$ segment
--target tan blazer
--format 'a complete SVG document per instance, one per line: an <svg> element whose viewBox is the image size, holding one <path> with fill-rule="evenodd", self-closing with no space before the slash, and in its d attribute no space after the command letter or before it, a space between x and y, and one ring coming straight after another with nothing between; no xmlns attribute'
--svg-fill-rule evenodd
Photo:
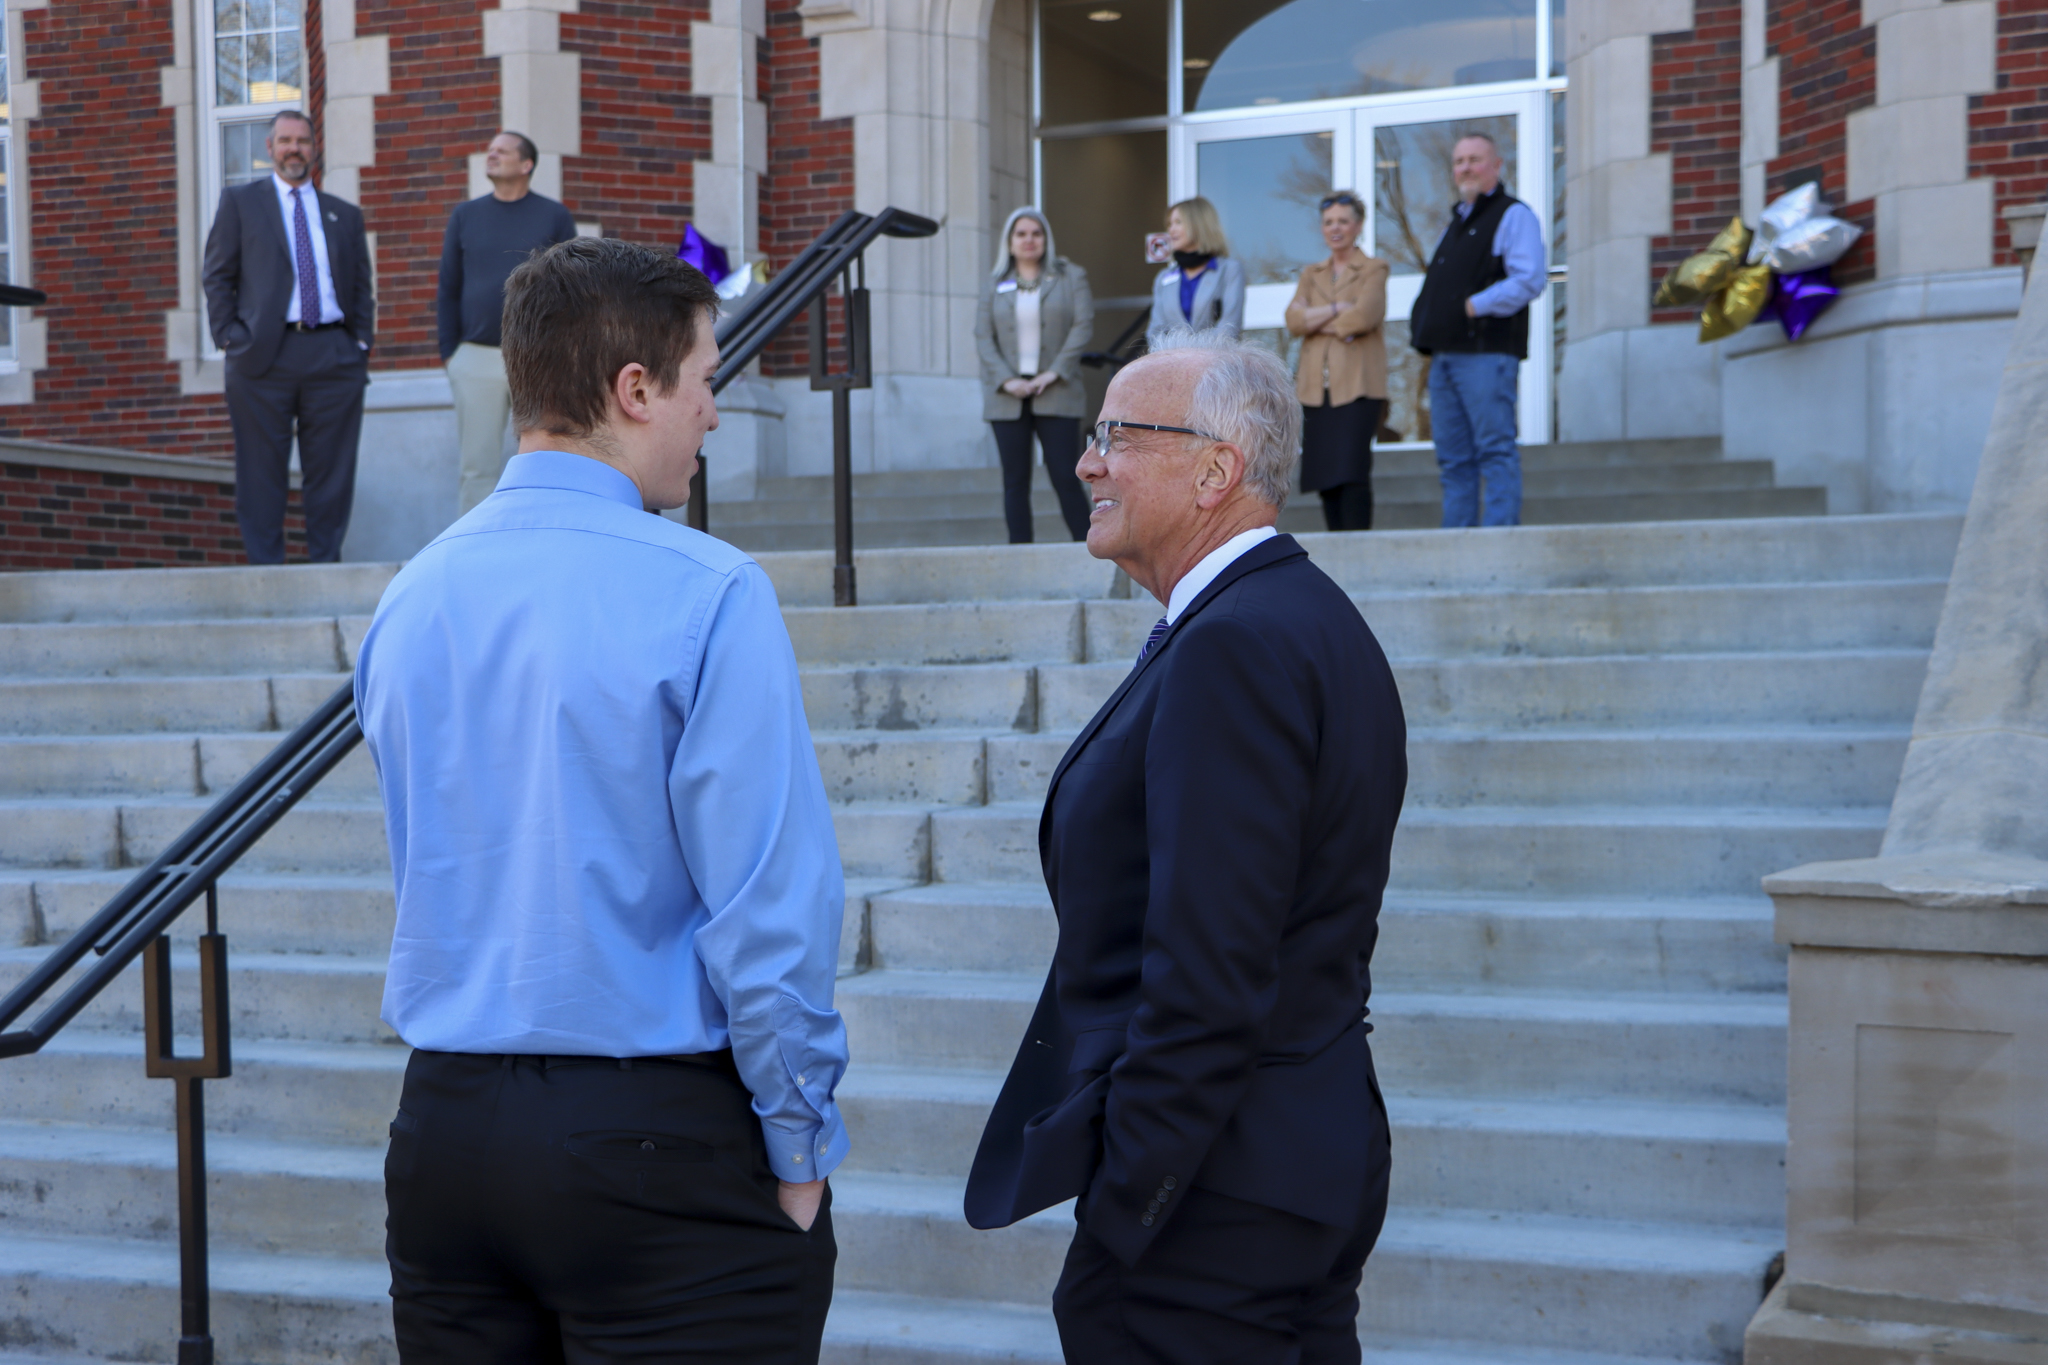
<svg viewBox="0 0 2048 1365"><path fill-rule="evenodd" d="M1035 415L1082 417L1086 402L1079 359L1093 333L1094 305L1085 269L1059 257L1045 270L1041 285L1040 372L1055 371L1060 377L1032 402ZM1018 355L1015 281L1007 275L1002 281L991 279L984 283L978 303L974 334L983 377L985 420L1016 420L1021 414L1022 400L1001 392L1001 384L1019 376L1015 362Z"/></svg>
<svg viewBox="0 0 2048 1365"><path fill-rule="evenodd" d="M1362 397L1386 398L1388 366L1383 329L1390 264L1354 248L1341 286L1334 286L1328 260L1304 267L1294 296L1285 313L1289 333L1303 337L1297 377L1297 396L1304 406L1321 406L1327 387L1329 404L1339 407ZM1335 319L1337 334L1308 334L1307 310L1339 301L1347 306Z"/></svg>

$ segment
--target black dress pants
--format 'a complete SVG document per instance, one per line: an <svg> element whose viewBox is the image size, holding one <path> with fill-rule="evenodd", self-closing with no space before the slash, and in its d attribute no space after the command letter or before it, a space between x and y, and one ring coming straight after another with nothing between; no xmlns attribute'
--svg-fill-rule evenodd
<svg viewBox="0 0 2048 1365"><path fill-rule="evenodd" d="M1084 1227L1078 1226L1052 1300L1066 1361L1075 1365L1357 1365L1362 1357L1356 1329L1362 1268L1379 1235L1387 1207L1390 1167L1383 1109L1379 1141L1369 1149L1382 1155L1354 1217L1344 1227L1325 1224L1195 1186L1186 1190L1183 1202L1133 1267L1127 1267Z"/></svg>
<svg viewBox="0 0 2048 1365"><path fill-rule="evenodd" d="M344 327L337 325L308 332L287 329L277 357L265 373L255 379L240 373L233 358L227 362L226 397L235 443L237 519L248 559L254 564L277 564L285 561L284 521L292 440L298 438L309 561L337 562L352 512L357 453L367 381L367 357Z"/></svg>
<svg viewBox="0 0 2048 1365"><path fill-rule="evenodd" d="M1327 531L1371 530L1374 506L1372 484L1368 481L1348 483L1320 490L1319 495L1323 508Z"/></svg>
<svg viewBox="0 0 2048 1365"><path fill-rule="evenodd" d="M990 422L997 445L1003 473L1005 520L1010 544L1033 543L1034 533L1031 499L1032 440L1035 433L1066 525L1074 541L1086 540L1089 522L1088 499L1076 472L1081 446L1078 418L1034 414L1031 399L1024 399L1019 419Z"/></svg>
<svg viewBox="0 0 2048 1365"><path fill-rule="evenodd" d="M388 1252L398 1353L404 1365L591 1365L623 1361L816 1365L837 1255L828 1197L808 1233L781 1212L758 1121L728 1052L690 1060L509 1057L420 1051L411 1057L386 1162Z"/></svg>

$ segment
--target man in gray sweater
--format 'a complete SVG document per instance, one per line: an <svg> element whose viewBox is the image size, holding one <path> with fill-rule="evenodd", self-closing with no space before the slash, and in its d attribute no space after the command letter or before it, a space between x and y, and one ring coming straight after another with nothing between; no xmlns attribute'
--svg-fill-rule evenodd
<svg viewBox="0 0 2048 1365"><path fill-rule="evenodd" d="M444 236L437 297L439 349L453 393L460 453L460 480L457 516L465 514L494 490L506 462L505 433L509 410L509 390L500 350L504 288L509 275L532 253L577 235L574 221L564 205L529 190L539 154L534 144L519 132L501 131L489 143L483 160L493 191L454 208Z"/></svg>

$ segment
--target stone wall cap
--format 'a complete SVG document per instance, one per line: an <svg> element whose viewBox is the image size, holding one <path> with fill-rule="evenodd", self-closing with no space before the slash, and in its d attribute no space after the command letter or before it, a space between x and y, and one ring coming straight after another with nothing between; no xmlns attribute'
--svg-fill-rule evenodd
<svg viewBox="0 0 2048 1365"><path fill-rule="evenodd" d="M0 461L50 468L69 469L223 485L235 483L235 469L231 459L138 452L10 437L0 440Z"/></svg>
<svg viewBox="0 0 2048 1365"><path fill-rule="evenodd" d="M1775 906L1775 940L1793 947L2048 959L2048 863L2024 857L1972 852L1944 851L1897 857L1809 864L1763 879Z"/></svg>
<svg viewBox="0 0 2048 1365"><path fill-rule="evenodd" d="M2016 266L1903 277L1844 287L1836 304L1814 323L1799 343L1787 343L1781 327L1768 323L1755 324L1722 342L1724 358L1732 359L1760 352L1886 327L1980 320L2012 319L2018 315L2023 289L2022 270Z"/></svg>
<svg viewBox="0 0 2048 1365"><path fill-rule="evenodd" d="M1937 851L1911 855L1808 864L1763 878L1764 890L1773 897L1794 895L1841 896L1899 901L1922 908L1967 908L1996 905L2048 905L2048 862L2014 855L1967 851Z"/></svg>

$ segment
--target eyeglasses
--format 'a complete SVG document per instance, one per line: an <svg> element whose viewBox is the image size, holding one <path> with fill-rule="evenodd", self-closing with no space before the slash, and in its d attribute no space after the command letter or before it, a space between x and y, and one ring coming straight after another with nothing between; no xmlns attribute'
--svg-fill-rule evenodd
<svg viewBox="0 0 2048 1365"><path fill-rule="evenodd" d="M1111 453L1112 428L1120 428L1190 435L1213 441L1222 441L1223 438L1193 429L1173 426L1118 420L1104 420L1097 423L1092 430L1089 445L1105 455Z"/></svg>
<svg viewBox="0 0 2048 1365"><path fill-rule="evenodd" d="M1334 206L1343 205L1354 211L1362 220L1365 215L1365 207L1359 198L1348 192L1338 192L1323 197L1318 203L1318 212L1324 211Z"/></svg>

